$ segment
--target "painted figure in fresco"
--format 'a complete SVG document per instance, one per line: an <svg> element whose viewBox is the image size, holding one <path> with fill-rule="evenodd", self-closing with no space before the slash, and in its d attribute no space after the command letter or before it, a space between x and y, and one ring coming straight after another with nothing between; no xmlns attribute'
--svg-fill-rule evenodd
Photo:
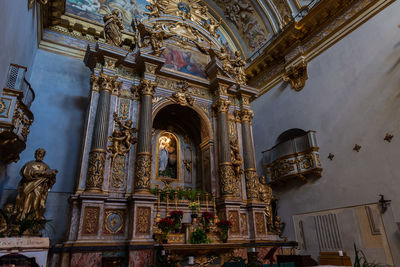
<svg viewBox="0 0 400 267"><path fill-rule="evenodd" d="M205 78L206 76L203 65L196 60L193 56L192 51L184 51L176 49L169 47L167 51L162 56L166 59L164 66L172 69L192 75L200 77Z"/></svg>
<svg viewBox="0 0 400 267"><path fill-rule="evenodd" d="M159 170L160 172L165 171L168 163L168 149L167 151L168 144L170 141L170 139L168 137L164 136L160 138L159 155Z"/></svg>
<svg viewBox="0 0 400 267"><path fill-rule="evenodd" d="M120 14L118 10L114 9L111 14L103 16L103 20L105 24L104 27L104 39L105 39L107 43L117 46L121 46L123 40L122 39L122 34L121 32L124 28L122 21L119 17L119 13Z"/></svg>
<svg viewBox="0 0 400 267"><path fill-rule="evenodd" d="M43 148L40 148L35 151L35 160L27 163L23 166L20 172L22 178L18 185L18 192L15 207L15 212L18 214L16 219L22 220L28 216L33 219L44 219L45 205L48 193L48 192L56 181L56 175L58 171L54 169L50 169L48 165L42 161L46 152Z"/></svg>
<svg viewBox="0 0 400 267"><path fill-rule="evenodd" d="M159 137L159 165L158 169L159 177L177 178L177 157L176 140L171 133L165 133Z"/></svg>

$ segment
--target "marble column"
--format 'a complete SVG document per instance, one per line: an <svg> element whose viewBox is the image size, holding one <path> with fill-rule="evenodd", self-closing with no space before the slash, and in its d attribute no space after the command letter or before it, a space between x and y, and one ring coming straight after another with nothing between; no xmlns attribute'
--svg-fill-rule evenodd
<svg viewBox="0 0 400 267"><path fill-rule="evenodd" d="M136 158L135 181L135 193L148 193L150 188L152 160L151 148L152 126L152 99L155 92L156 83L152 81L146 79L142 79L141 83L136 88L140 95L141 103L140 108L139 129L138 134L137 153Z"/></svg>
<svg viewBox="0 0 400 267"><path fill-rule="evenodd" d="M244 167L245 171L246 188L247 200L257 200L259 195L258 178L256 168L256 162L254 156L254 146L251 131L251 127L250 123L253 117L253 111L246 108L242 108L240 112L240 116L242 124L242 132L243 154Z"/></svg>
<svg viewBox="0 0 400 267"><path fill-rule="evenodd" d="M99 97L96 111L93 134L91 148L89 156L85 191L101 192L104 178L104 173L106 157L107 135L108 134L110 105L110 98L113 88L121 86L121 82L116 82L117 76L111 76L101 73L101 76L95 76L93 73L91 77L92 88L99 91Z"/></svg>
<svg viewBox="0 0 400 267"><path fill-rule="evenodd" d="M227 114L229 109L230 101L226 99L220 98L213 104L217 112L218 126L218 144L219 152L218 156L219 166L218 171L220 187L222 197L226 199L238 197L239 191L239 184L232 165L232 164L229 135L228 114Z"/></svg>

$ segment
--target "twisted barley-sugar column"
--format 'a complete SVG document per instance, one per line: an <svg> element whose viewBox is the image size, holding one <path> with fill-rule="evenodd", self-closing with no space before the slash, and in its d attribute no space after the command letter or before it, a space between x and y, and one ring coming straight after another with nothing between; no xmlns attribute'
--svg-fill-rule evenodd
<svg viewBox="0 0 400 267"><path fill-rule="evenodd" d="M152 160L151 147L152 125L152 99L155 92L156 83L150 80L142 79L141 83L137 87L138 92L140 93L141 99L139 126L137 149L136 163L135 180L135 193L149 193L151 177L151 164Z"/></svg>
<svg viewBox="0 0 400 267"><path fill-rule="evenodd" d="M218 120L218 128L219 158L219 168L218 170L219 180L222 197L227 199L237 197L239 192L239 188L238 184L232 164L229 138L228 117L227 113L229 109L230 101L222 98L219 98L214 104L214 108L216 109Z"/></svg>
<svg viewBox="0 0 400 267"><path fill-rule="evenodd" d="M240 112L241 121L242 125L242 132L243 154L244 166L245 170L246 190L247 200L258 200L258 190L259 192L258 183L258 178L256 168L256 164L254 156L254 145L252 141L251 128L250 123L254 115L252 110L245 108L243 108Z"/></svg>
<svg viewBox="0 0 400 267"><path fill-rule="evenodd" d="M89 156L85 191L101 192L104 178L104 171L106 156L106 152L109 115L110 109L110 96L113 89L121 86L121 82L116 82L117 76L111 76L101 73L101 76L95 76L93 73L91 77L92 90L99 90L99 97L96 112L91 148Z"/></svg>

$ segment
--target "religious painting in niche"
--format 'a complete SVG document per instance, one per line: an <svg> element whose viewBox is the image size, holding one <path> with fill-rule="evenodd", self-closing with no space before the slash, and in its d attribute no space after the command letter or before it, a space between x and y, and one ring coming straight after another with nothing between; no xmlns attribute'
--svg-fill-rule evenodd
<svg viewBox="0 0 400 267"><path fill-rule="evenodd" d="M205 67L209 61L209 57L202 54L202 53L190 50L184 50L180 48L172 46L168 46L163 52L161 56L166 59L164 66L166 68L185 73L191 75L203 78L206 78Z"/></svg>
<svg viewBox="0 0 400 267"><path fill-rule="evenodd" d="M178 152L177 139L173 134L168 132L163 132L165 133L160 134L158 141L158 177L171 178L178 179L178 163L177 165L178 157Z"/></svg>
<svg viewBox="0 0 400 267"><path fill-rule="evenodd" d="M131 24L133 17L143 17L145 12L148 12L145 6L149 4L146 0L66 0L66 13L67 13L81 17L101 23L103 23L103 15L110 14L113 9L115 9L119 11L126 31L132 32Z"/></svg>

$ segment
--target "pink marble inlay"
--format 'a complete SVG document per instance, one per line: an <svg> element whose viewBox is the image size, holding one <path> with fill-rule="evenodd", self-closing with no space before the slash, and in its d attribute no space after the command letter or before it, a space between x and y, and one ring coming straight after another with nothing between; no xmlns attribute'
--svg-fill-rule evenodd
<svg viewBox="0 0 400 267"><path fill-rule="evenodd" d="M129 267L148 267L153 265L153 250L137 250L135 251L130 251L129 256Z"/></svg>
<svg viewBox="0 0 400 267"><path fill-rule="evenodd" d="M72 254L70 267L85 267L83 266L90 267L101 267L102 259L102 254L103 253L100 252L96 253L74 253Z"/></svg>

